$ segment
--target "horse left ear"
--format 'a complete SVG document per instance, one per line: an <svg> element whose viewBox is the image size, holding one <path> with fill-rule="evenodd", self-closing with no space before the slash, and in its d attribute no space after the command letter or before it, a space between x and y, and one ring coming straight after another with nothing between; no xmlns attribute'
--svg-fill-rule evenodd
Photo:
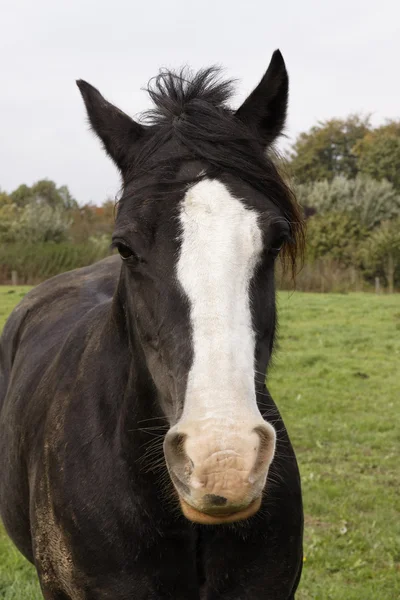
<svg viewBox="0 0 400 600"><path fill-rule="evenodd" d="M77 80L76 82L84 101L91 126L93 130L101 140L106 151L123 174L129 166L131 160L132 146L140 139L144 132L144 127L137 123L127 115L115 106L108 102L95 87L82 80Z"/></svg>
<svg viewBox="0 0 400 600"><path fill-rule="evenodd" d="M278 49L273 53L271 61L267 70L261 81L236 112L236 116L251 129L256 132L266 146L272 143L281 133L285 124L288 99L288 87L289 83L288 76L283 57Z"/></svg>

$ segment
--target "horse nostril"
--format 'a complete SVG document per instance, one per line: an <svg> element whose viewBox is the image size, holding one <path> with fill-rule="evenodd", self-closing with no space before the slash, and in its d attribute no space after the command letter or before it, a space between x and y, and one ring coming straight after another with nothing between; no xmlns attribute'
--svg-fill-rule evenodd
<svg viewBox="0 0 400 600"><path fill-rule="evenodd" d="M193 470L194 466L192 462L186 453L185 448L185 442L187 438L186 434L178 433L168 433L164 441L164 453L171 476L175 483L179 485L179 487L184 487L187 494L191 493L185 482L187 482Z"/></svg>
<svg viewBox="0 0 400 600"><path fill-rule="evenodd" d="M208 494L204 496L204 501L208 504L214 506L223 506L227 504L227 498L220 496L212 494Z"/></svg>
<svg viewBox="0 0 400 600"><path fill-rule="evenodd" d="M188 458L185 451L185 441L187 436L185 434L177 433L173 433L169 432L166 436L164 442L164 451L167 461L170 465L177 466L181 467L188 462Z"/></svg>
<svg viewBox="0 0 400 600"><path fill-rule="evenodd" d="M171 449L173 453L177 456L180 456L185 453L184 448L184 443L187 436L185 434L177 433L173 434L175 435L170 436L168 441Z"/></svg>
<svg viewBox="0 0 400 600"><path fill-rule="evenodd" d="M275 452L276 434L274 429L269 425L264 425L258 426L252 430L259 435L259 445L257 457L253 469L253 478L258 476L264 472L271 462Z"/></svg>

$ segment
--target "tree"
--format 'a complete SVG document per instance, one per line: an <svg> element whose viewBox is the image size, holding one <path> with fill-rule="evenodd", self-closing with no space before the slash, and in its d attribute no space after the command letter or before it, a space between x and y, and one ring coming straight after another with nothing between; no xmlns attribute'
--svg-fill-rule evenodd
<svg viewBox="0 0 400 600"><path fill-rule="evenodd" d="M37 204L31 203L24 208L19 216L15 237L16 241L20 241L29 243L52 242L58 243L66 240L68 236L68 231L71 224L71 220L67 212L61 205Z"/></svg>
<svg viewBox="0 0 400 600"><path fill-rule="evenodd" d="M15 241L14 237L19 217L20 209L12 202L8 196L2 194L0 200L0 243L6 243Z"/></svg>
<svg viewBox="0 0 400 600"><path fill-rule="evenodd" d="M355 144L353 151L358 158L358 165L361 172L371 176L373 178L379 180L385 179L392 183L395 189L400 193L400 121L390 121L385 125L367 132L365 136Z"/></svg>
<svg viewBox="0 0 400 600"><path fill-rule="evenodd" d="M292 173L297 183L304 183L323 180L331 181L336 175L342 175L348 178L354 178L359 171L358 162L358 156L353 152L353 148L370 130L370 124L369 117L363 118L357 115L352 115L345 119L333 119L323 122L311 128L309 132L301 133L293 146L293 150L290 156Z"/></svg>
<svg viewBox="0 0 400 600"><path fill-rule="evenodd" d="M0 243L24 243L55 242L57 243L66 240L68 236L68 231L71 224L70 214L60 206L52 207L47 204L42 205L33 203L29 204L22 208L13 203L9 203L0 207Z"/></svg>
<svg viewBox="0 0 400 600"><path fill-rule="evenodd" d="M57 187L53 181L47 180L40 180L30 187L25 184L21 185L9 195L0 191L0 243L22 242L31 243L52 241L59 242L66 240L72 220L71 216L72 212L78 205L66 186Z"/></svg>
<svg viewBox="0 0 400 600"><path fill-rule="evenodd" d="M6 205L11 204L11 199L9 195L4 191L3 192L0 188L0 209Z"/></svg>
<svg viewBox="0 0 400 600"><path fill-rule="evenodd" d="M10 194L11 201L18 207L22 208L30 202L32 198L32 192L30 187L25 184L21 184L19 187Z"/></svg>
<svg viewBox="0 0 400 600"><path fill-rule="evenodd" d="M73 220L70 231L70 235L72 240L77 243L83 242L90 238L98 237L104 241L107 237L109 246L111 242L111 235L114 228L115 214L115 202L112 200L108 200L101 206L95 206L90 204L86 204L73 210L71 214Z"/></svg>
<svg viewBox="0 0 400 600"><path fill-rule="evenodd" d="M366 228L371 229L379 225L382 221L391 219L400 216L400 196L393 187L391 183L385 180L377 181L368 176L359 175L354 179L348 179L342 176L337 176L331 181L327 180L298 185L296 191L300 203L303 207L314 208L318 214L324 215L334 212L351 214L358 222Z"/></svg>
<svg viewBox="0 0 400 600"><path fill-rule="evenodd" d="M51 241L57 243L66 240L68 236L68 231L71 224L71 212L77 205L66 186L58 188L54 182L47 180L40 180L31 187L24 184L20 185L10 196L0 191L0 243L22 242L27 243L34 243Z"/></svg>
<svg viewBox="0 0 400 600"><path fill-rule="evenodd" d="M332 212L325 215L314 215L308 220L307 231L307 240L306 257L312 261L322 258L328 257L333 259L340 265L346 267L355 263L355 256L358 244L367 237L368 232L354 217L347 213Z"/></svg>
<svg viewBox="0 0 400 600"><path fill-rule="evenodd" d="M50 180L45 179L37 182L30 187L24 184L20 185L15 191L10 194L12 201L17 206L21 208L34 203L40 205L45 204L54 208L59 206L65 210L71 210L78 207L77 203L70 193L67 186L62 186L58 188L54 182Z"/></svg>
<svg viewBox="0 0 400 600"><path fill-rule="evenodd" d="M375 230L361 246L358 253L361 265L367 273L373 276L383 273L388 283L389 292L393 294L396 276L400 281L400 219L389 221L385 221Z"/></svg>

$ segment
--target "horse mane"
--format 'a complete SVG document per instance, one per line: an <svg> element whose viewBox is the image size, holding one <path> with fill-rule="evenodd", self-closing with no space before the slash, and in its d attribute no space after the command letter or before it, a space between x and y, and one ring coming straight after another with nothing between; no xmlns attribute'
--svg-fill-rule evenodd
<svg viewBox="0 0 400 600"><path fill-rule="evenodd" d="M184 117L185 112L205 105L221 109L229 110L227 103L234 93L234 80L222 80L221 69L215 66L200 70L196 73L191 72L186 66L177 72L162 69L158 75L150 80L147 90L155 107L144 113L144 121L150 124L160 124L164 119L169 120L176 117Z"/></svg>
<svg viewBox="0 0 400 600"><path fill-rule="evenodd" d="M148 127L151 133L134 158L132 180L141 172L147 174L157 168L157 190L170 188L172 181L183 161L200 160L209 166L200 177L216 177L225 171L239 178L262 193L281 209L291 228L291 236L283 250L284 258L289 258L294 272L297 256L303 254L304 242L304 224L301 211L294 193L274 162L272 149L265 150L262 140L235 116L235 111L227 104L234 94L234 80L223 80L220 68L211 67L194 73L185 67L178 71L163 70L148 83L147 91L155 107L142 114L140 121ZM172 152L162 159L153 156L163 145L171 140L177 142Z"/></svg>

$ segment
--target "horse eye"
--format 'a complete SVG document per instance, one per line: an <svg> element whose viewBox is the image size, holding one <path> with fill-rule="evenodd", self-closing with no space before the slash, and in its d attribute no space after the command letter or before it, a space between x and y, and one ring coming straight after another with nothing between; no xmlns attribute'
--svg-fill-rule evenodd
<svg viewBox="0 0 400 600"><path fill-rule="evenodd" d="M283 244L282 242L279 246L273 247L269 249L269 254L275 257L277 257L281 250L283 246Z"/></svg>
<svg viewBox="0 0 400 600"><path fill-rule="evenodd" d="M120 255L123 260L127 260L130 258L134 256L134 254L132 250L127 246L119 242L116 246L118 251Z"/></svg>
<svg viewBox="0 0 400 600"><path fill-rule="evenodd" d="M286 242L289 242L291 238L290 233L284 232L279 236L279 237L274 240L273 245L273 246L269 248L268 253L274 257L277 257Z"/></svg>

